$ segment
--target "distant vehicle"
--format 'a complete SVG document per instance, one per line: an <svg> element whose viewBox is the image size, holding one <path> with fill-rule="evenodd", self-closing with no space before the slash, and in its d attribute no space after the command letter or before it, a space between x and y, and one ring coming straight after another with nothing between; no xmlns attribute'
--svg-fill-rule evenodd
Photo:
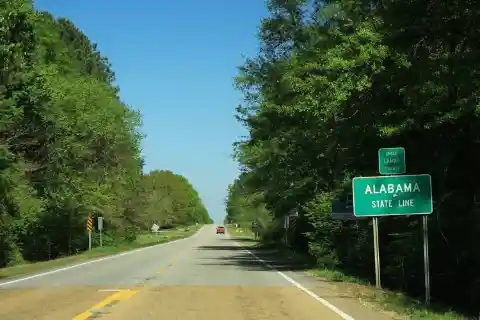
<svg viewBox="0 0 480 320"><path fill-rule="evenodd" d="M216 230L216 234L225 234L225 227L223 226L217 226Z"/></svg>

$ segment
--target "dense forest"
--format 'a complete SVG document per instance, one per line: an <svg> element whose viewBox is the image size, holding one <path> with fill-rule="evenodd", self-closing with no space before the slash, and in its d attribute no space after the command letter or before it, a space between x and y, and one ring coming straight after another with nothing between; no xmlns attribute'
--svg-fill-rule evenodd
<svg viewBox="0 0 480 320"><path fill-rule="evenodd" d="M33 260L51 259L85 250L88 245L86 233L86 219L88 215L105 217L106 240L114 243L133 240L138 231L150 227L153 221L165 226L211 222L210 218L197 193L185 178L167 171L155 171L144 175L140 146L142 135L139 130L141 122L140 114L122 102L119 97L119 90L114 84L115 76L108 61L72 22L64 18L56 19L48 13L35 11L29 0L5 0L0 2L0 261L0 267Z"/></svg>
<svg viewBox="0 0 480 320"><path fill-rule="evenodd" d="M235 155L240 164L241 174L229 188L226 221L247 222L256 219L260 222L263 238L281 242L283 216L295 208L300 214L293 239L296 249L316 257L320 265L372 280L374 275L372 220L340 221L331 219L331 201L352 192L352 176L378 176L377 150L384 147L405 147L408 174L431 173L435 208L429 217L432 301L478 314L480 295L480 252L477 246L480 241L480 106L480 66L478 62L480 51L480 6L474 1L401 1L335 0L329 1L269 0L269 15L261 21L259 36L261 46L258 55L248 58L239 70L235 85L244 93L245 103L237 108L237 118L249 131L249 135L235 144ZM421 297L424 292L422 226L421 217L380 217L379 228L382 282L385 287L403 291L414 297Z"/></svg>

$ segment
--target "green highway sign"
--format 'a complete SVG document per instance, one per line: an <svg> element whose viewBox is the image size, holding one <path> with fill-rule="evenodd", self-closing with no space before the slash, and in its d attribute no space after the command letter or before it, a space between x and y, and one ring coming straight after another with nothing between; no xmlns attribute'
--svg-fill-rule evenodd
<svg viewBox="0 0 480 320"><path fill-rule="evenodd" d="M381 174L387 175L392 174L403 174L406 172L405 149L402 147L397 147L395 148L382 148L378 150L379 172Z"/></svg>
<svg viewBox="0 0 480 320"><path fill-rule="evenodd" d="M352 180L353 198L353 207L354 215L358 217L376 216L399 215L431 214L433 209L431 176L428 174L421 174L419 175L377 176L375 177L357 177Z"/></svg>

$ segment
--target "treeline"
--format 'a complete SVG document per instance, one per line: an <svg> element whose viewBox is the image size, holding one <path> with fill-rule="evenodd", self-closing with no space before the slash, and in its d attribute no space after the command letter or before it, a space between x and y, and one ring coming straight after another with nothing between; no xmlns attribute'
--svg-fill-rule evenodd
<svg viewBox="0 0 480 320"><path fill-rule="evenodd" d="M137 198L144 202L138 207L142 207L141 220L145 228L150 228L153 224L157 224L161 228L169 228L180 225L190 225L196 223L203 223L208 224L213 223L197 192L185 177L175 174L170 171L158 171L156 170L151 172L143 178L139 188L141 196Z"/></svg>
<svg viewBox="0 0 480 320"><path fill-rule="evenodd" d="M56 19L46 12L36 12L30 0L6 0L0 2L0 250L0 267L20 263L25 260L51 259L85 250L88 245L86 233L86 219L88 215L105 217L106 241L116 242L135 239L135 233L155 219L162 220L168 211L170 224L184 224L209 221L208 215L197 194L184 178L167 173L156 172L143 176L143 162L140 152L140 115L122 102L118 96L119 89L113 85L115 76L107 60L78 28L67 19ZM161 207L162 195L172 198L164 203L168 210ZM170 188L175 191L160 192L160 188Z"/></svg>
<svg viewBox="0 0 480 320"><path fill-rule="evenodd" d="M383 147L405 147L408 174L428 173L432 175L435 210L430 217L430 235L431 280L433 300L478 315L480 296L480 252L477 245L480 241L480 146L479 96L480 67L478 63L480 34L480 7L471 1L389 1L347 0L327 1L269 0L268 5L270 16L262 20L259 35L261 49L257 56L249 58L241 68L235 84L245 93L245 104L237 108L237 117L249 130L249 137L235 145L236 156L242 168L242 174L230 187L227 205L227 221L248 220L258 216L263 222L263 236L274 241L281 241L283 216L296 207L300 215L293 240L298 250L309 251L323 267L334 268L368 279L374 277L373 237L370 219L357 221L336 221L331 219L331 200L345 198L351 190L352 176L378 176L377 150ZM420 217L389 217L380 219L380 248L383 285L420 298L424 294L422 230Z"/></svg>

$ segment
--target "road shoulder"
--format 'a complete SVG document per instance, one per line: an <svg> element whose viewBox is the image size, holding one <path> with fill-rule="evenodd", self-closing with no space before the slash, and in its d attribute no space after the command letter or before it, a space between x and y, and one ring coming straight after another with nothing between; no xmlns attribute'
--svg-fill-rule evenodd
<svg viewBox="0 0 480 320"><path fill-rule="evenodd" d="M268 263L269 267L293 280L309 291L356 320L381 320L406 319L395 312L389 311L359 296L358 293L361 289L361 285L345 283L340 283L316 276L311 272L314 270L311 262L293 255L287 254L274 247L268 247L260 246L258 242L247 237L230 234L231 238L247 250L251 252L260 259Z"/></svg>

